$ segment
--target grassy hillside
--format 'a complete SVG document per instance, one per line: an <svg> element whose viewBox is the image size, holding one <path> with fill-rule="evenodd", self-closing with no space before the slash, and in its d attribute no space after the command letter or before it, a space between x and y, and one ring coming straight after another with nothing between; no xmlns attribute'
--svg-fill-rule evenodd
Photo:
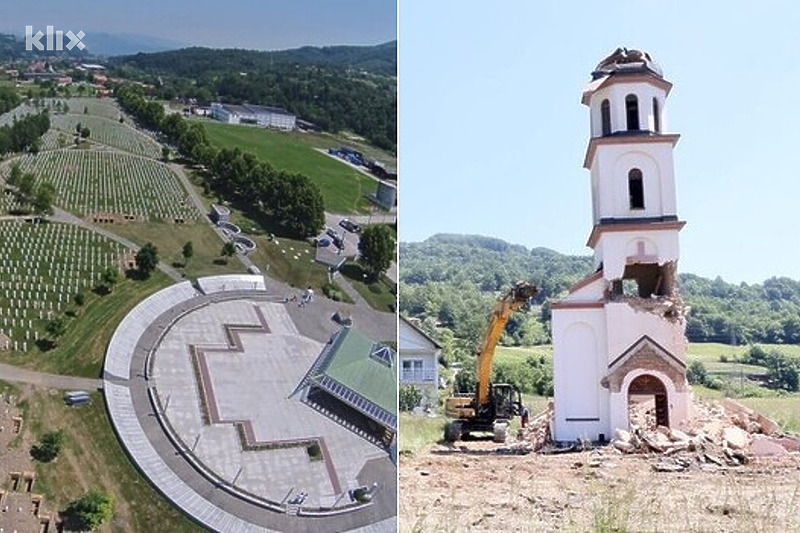
<svg viewBox="0 0 800 533"><path fill-rule="evenodd" d="M321 188L324 198L326 211L345 214L367 212L370 204L364 196L375 191L377 185L375 181L345 164L330 157L316 149L341 145L340 140L335 137L310 134L277 132L249 126L224 124L215 122L205 122L206 129L213 143L222 148L233 148L237 147L246 152L250 152L279 169L305 174Z"/></svg>

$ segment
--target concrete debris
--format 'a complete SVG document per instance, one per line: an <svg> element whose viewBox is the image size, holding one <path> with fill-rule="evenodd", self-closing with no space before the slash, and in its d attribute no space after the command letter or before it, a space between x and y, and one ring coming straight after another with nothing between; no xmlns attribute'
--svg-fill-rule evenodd
<svg viewBox="0 0 800 533"><path fill-rule="evenodd" d="M655 425L654 402L644 402L632 405L630 414L631 431L617 430L611 446L623 454L656 454L657 462L653 464L653 470L660 472L676 472L684 470L694 464L716 468L734 467L748 463L751 457L778 457L800 450L800 438L781 434L777 423L730 399L722 403L695 401L694 406L694 418L683 428L670 428Z"/></svg>
<svg viewBox="0 0 800 533"><path fill-rule="evenodd" d="M695 400L693 404L693 418L678 429L656 425L655 404L652 400L632 404L630 412L630 430L617 429L609 447L597 447L591 443L574 443L570 446L557 445L551 441L550 429L553 413L552 402L547 410L535 418L524 428L519 430L517 443L495 449L495 453L506 455L525 455L530 453L557 454L590 451L590 459L583 458L572 465L574 469L588 468L593 471L609 466L604 457L634 454L645 455L652 460L651 468L657 472L680 472L690 469L713 472L747 464L755 457L783 457L793 453L800 453L800 437L781 433L779 426L773 421L729 399L722 402Z"/></svg>
<svg viewBox="0 0 800 533"><path fill-rule="evenodd" d="M518 436L518 440L524 442L530 447L530 451L540 451L546 444L550 442L550 426L554 411L553 401L551 401L544 412L529 421L526 427L519 430Z"/></svg>

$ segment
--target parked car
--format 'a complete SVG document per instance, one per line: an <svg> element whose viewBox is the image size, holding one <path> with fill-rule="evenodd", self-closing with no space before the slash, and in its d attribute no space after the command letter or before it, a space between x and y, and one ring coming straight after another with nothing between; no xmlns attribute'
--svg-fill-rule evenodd
<svg viewBox="0 0 800 533"><path fill-rule="evenodd" d="M331 240L325 237L321 237L316 240L317 247L326 247L330 245L331 244Z"/></svg>
<svg viewBox="0 0 800 533"><path fill-rule="evenodd" d="M353 233L360 233L361 229L360 225L348 219L342 219L339 223L340 226L346 230Z"/></svg>
<svg viewBox="0 0 800 533"><path fill-rule="evenodd" d="M334 239L339 237L339 232L333 228L329 227L326 227L325 231L327 235Z"/></svg>

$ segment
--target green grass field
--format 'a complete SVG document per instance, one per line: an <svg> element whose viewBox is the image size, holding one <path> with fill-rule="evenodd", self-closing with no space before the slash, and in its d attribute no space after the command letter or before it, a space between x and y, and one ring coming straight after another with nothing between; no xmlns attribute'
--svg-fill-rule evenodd
<svg viewBox="0 0 800 533"><path fill-rule="evenodd" d="M377 281L370 283L365 282L364 273L361 267L358 264L350 263L342 267L341 272L349 281L352 286L367 303L374 309L384 312L394 312L396 305L396 296L393 292L393 283L386 276L381 276Z"/></svg>
<svg viewBox="0 0 800 533"><path fill-rule="evenodd" d="M99 377L107 345L117 326L128 312L145 297L171 284L171 280L164 274L156 270L149 280L141 281L124 280L117 285L111 294L100 296L88 291L86 302L82 307L73 307L78 312L78 316L70 320L66 334L59 339L56 347L47 351L35 348L27 353L9 352L0 352L0 360L19 366L47 372L88 377Z"/></svg>
<svg viewBox="0 0 800 533"><path fill-rule="evenodd" d="M319 142L319 135L290 132L278 132L249 126L235 125L206 121L204 124L213 143L221 147L229 148L240 147L243 151L250 152L279 169L305 174L320 187L323 195L326 211L344 214L359 213L367 213L370 203L364 196L375 191L378 186L375 181L346 165L315 149L326 144ZM332 141L328 146L341 146L341 142Z"/></svg>
<svg viewBox="0 0 800 533"><path fill-rule="evenodd" d="M151 242L158 248L160 260L165 264L176 267L190 279L204 276L246 272L244 266L235 258L230 258L226 264L215 263L220 257L223 241L209 225L202 220L192 224L173 224L153 222L142 224L120 224L108 228L113 232L140 245ZM194 254L185 266L182 254L183 245L191 240Z"/></svg>
<svg viewBox="0 0 800 533"><path fill-rule="evenodd" d="M158 531L183 532L203 531L164 499L136 470L121 447L112 428L100 393L92 393L92 405L75 408L65 406L60 394L52 394L45 389L34 389L26 395L24 409L25 429L32 432L35 440L47 431L63 429L66 434L65 446L55 462L36 464L36 491L45 495L48 508L61 511L71 501L81 496L91 488L98 488L113 496L114 515L110 523L103 525L100 531L123 532L152 532L156 523Z"/></svg>

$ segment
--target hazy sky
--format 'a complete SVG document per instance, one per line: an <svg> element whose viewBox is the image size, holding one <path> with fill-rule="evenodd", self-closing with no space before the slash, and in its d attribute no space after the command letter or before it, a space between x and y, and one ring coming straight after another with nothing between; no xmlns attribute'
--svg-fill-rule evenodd
<svg viewBox="0 0 800 533"><path fill-rule="evenodd" d="M395 0L137 0L0 0L0 31L23 35L27 24L42 29L47 25L74 31L136 34L157 37L194 45L218 47L234 47L269 50L291 48L305 45L376 44L396 39L397 9Z"/></svg>
<svg viewBox="0 0 800 533"><path fill-rule="evenodd" d="M582 168L589 130L588 108L580 104L580 94L596 64L620 45L649 51L674 86L666 104L667 130L683 135L674 152L679 216L689 222L681 234L681 271L754 283L776 274L800 279L800 171L796 157L800 154L800 107L797 102L800 72L800 4L789 2L647 2L440 1L436 2L400 2L400 107L401 239L415 242L438 232L479 233L530 246L546 246L565 253L591 253L585 244L591 225L589 172Z"/></svg>

